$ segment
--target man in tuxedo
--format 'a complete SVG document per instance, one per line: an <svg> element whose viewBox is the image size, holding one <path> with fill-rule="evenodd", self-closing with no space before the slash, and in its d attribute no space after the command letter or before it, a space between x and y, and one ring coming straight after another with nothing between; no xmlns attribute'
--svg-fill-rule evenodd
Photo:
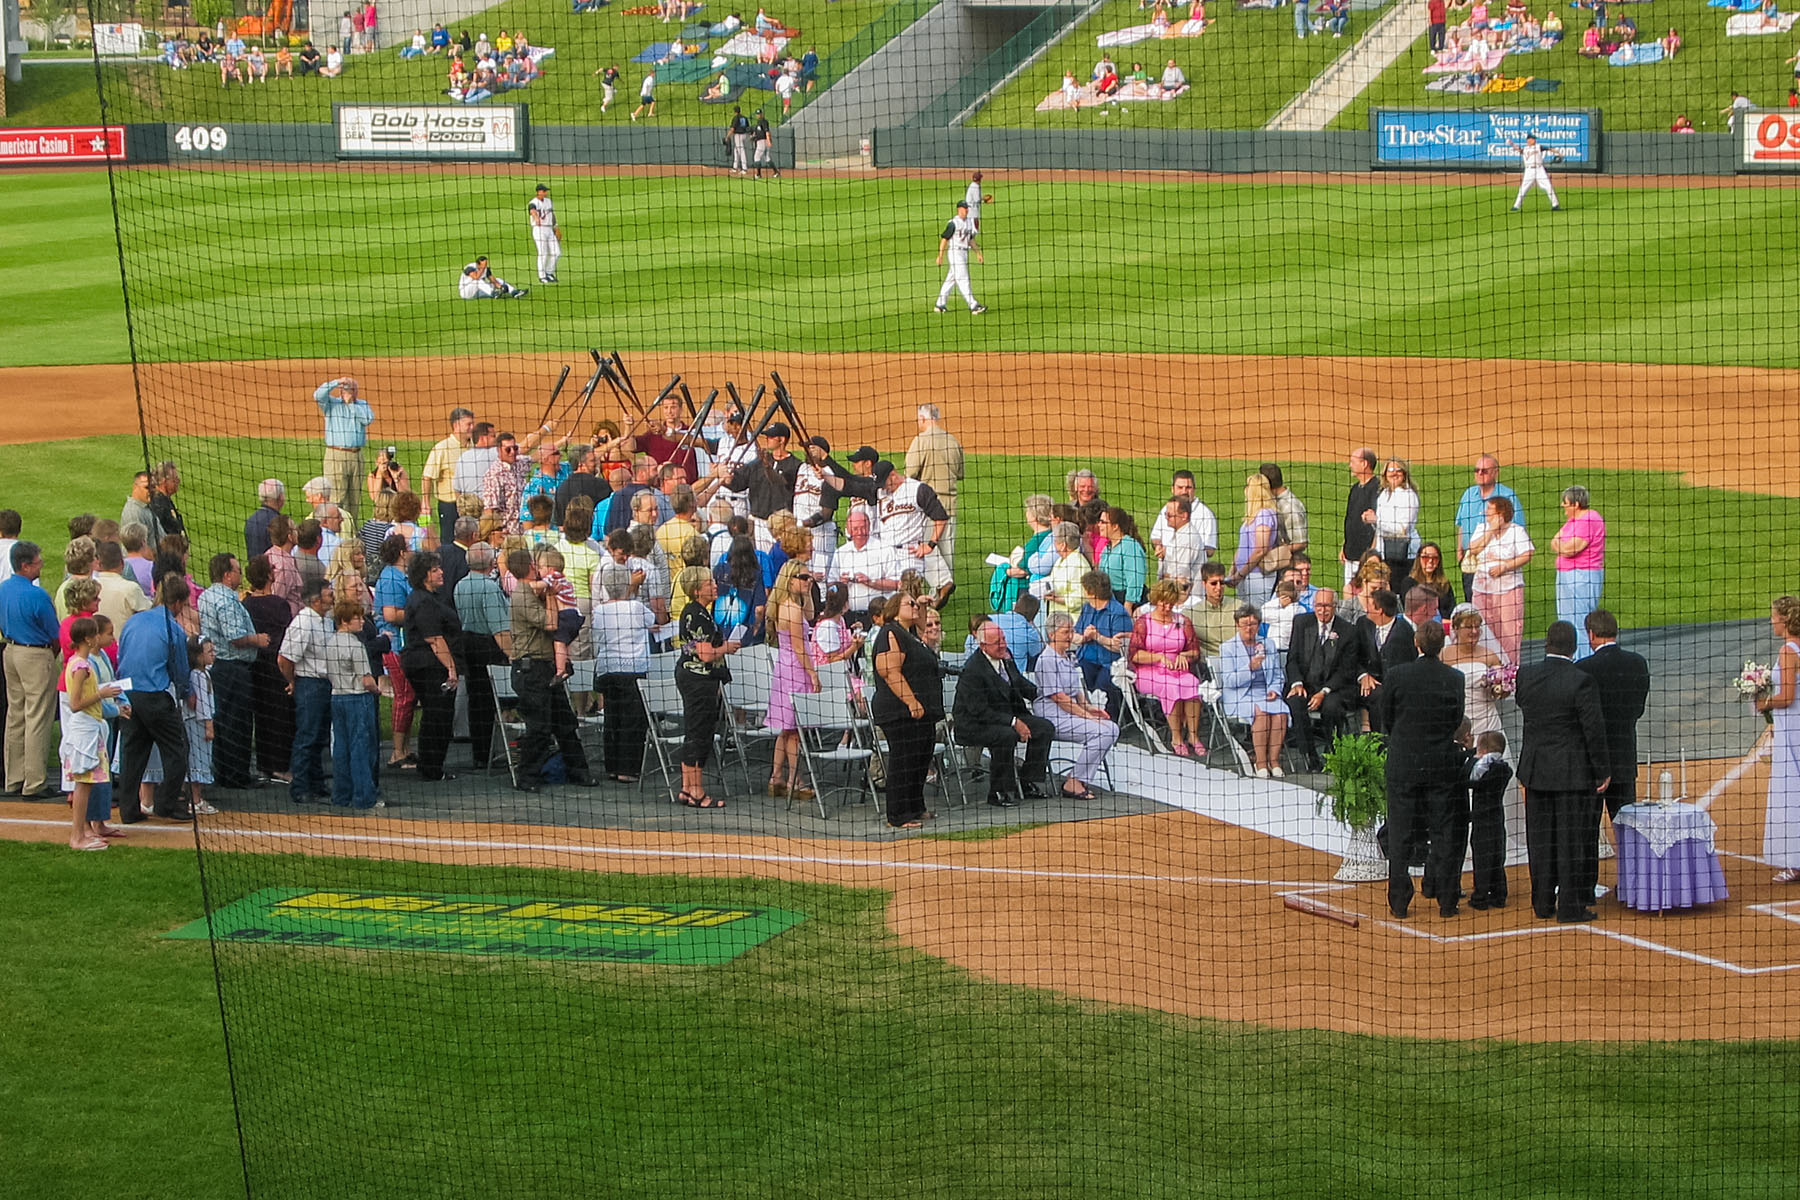
<svg viewBox="0 0 1800 1200"><path fill-rule="evenodd" d="M1379 699L1384 677L1394 668L1417 658L1414 628L1399 615L1400 601L1396 594L1386 589L1377 589L1370 594L1365 617L1356 624L1364 670L1357 680L1363 706L1369 711L1372 730L1384 733L1387 729Z"/></svg>
<svg viewBox="0 0 1800 1200"><path fill-rule="evenodd" d="M1048 765L1055 728L1052 723L1032 713L1029 703L1037 697L1037 688L1025 678L1012 659L1001 627L986 621L977 633L978 650L967 659L958 681L952 711L956 740L960 745L986 747L991 757L988 804L998 807L1015 807L1026 797L1037 799L1049 798ZM1015 749L1022 741L1027 745L1026 758L1022 772L1015 767Z"/></svg>
<svg viewBox="0 0 1800 1200"><path fill-rule="evenodd" d="M1594 920L1591 886L1597 875L1597 849L1600 797L1609 790L1610 776L1606 729L1597 682L1573 662L1575 631L1570 623L1558 620L1550 625L1545 638L1546 661L1519 670L1514 697L1523 717L1523 744L1517 775L1526 790L1526 832L1533 907L1538 918L1570 923Z"/></svg>
<svg viewBox="0 0 1800 1200"><path fill-rule="evenodd" d="M1389 906L1395 916L1405 918L1414 889L1408 871L1410 846L1423 839L1429 842L1424 881L1424 895L1437 898L1443 917L1457 913L1468 816L1467 788L1462 778L1463 755L1455 739L1463 720L1465 693L1464 676L1438 659L1446 637L1440 623L1432 622L1416 631L1417 657L1393 666L1375 696L1373 711L1387 731Z"/></svg>
<svg viewBox="0 0 1800 1200"><path fill-rule="evenodd" d="M1330 588L1319 588L1315 594L1313 614L1302 614L1293 621L1286 667L1287 691L1285 699L1290 712L1296 743L1304 753L1312 770L1322 769L1319 748L1315 745L1310 719L1313 714L1321 716L1328 744L1336 737L1347 716L1359 703L1356 681L1363 667L1355 626L1336 615L1336 593Z"/></svg>
<svg viewBox="0 0 1800 1200"><path fill-rule="evenodd" d="M1617 646L1619 626L1615 615L1605 609L1594 609L1584 621L1591 655L1576 662L1576 667L1594 679L1598 685L1601 708L1606 727L1607 756L1611 783L1603 797L1609 817L1615 817L1621 808L1634 802L1637 767L1636 727L1645 710L1652 680L1644 657Z"/></svg>

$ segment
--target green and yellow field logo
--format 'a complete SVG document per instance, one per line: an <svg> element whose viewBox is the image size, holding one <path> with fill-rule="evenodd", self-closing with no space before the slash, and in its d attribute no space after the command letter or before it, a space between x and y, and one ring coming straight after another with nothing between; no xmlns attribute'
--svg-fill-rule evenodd
<svg viewBox="0 0 1800 1200"><path fill-rule="evenodd" d="M164 936L182 939L216 938L224 942L362 950L422 951L562 961L629 961L676 965L724 964L807 919L804 914L771 908L655 904L464 895L265 888L214 911L209 919L203 917Z"/></svg>

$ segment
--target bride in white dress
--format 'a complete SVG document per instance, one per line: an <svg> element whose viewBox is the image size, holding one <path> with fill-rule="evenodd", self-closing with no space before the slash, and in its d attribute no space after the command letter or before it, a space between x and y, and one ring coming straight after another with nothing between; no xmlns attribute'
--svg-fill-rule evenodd
<svg viewBox="0 0 1800 1200"><path fill-rule="evenodd" d="M1502 725L1494 696L1483 682L1486 671L1504 662L1500 654L1482 644L1483 618L1473 605L1463 604L1457 606L1451 617L1452 641L1442 650L1441 661L1462 673L1465 678L1465 714L1475 734L1502 730Z"/></svg>

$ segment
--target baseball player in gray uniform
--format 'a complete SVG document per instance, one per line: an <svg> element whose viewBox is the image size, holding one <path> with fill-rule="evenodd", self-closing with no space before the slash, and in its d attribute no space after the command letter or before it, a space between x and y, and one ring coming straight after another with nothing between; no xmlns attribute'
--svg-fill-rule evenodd
<svg viewBox="0 0 1800 1200"><path fill-rule="evenodd" d="M993 202L993 195L984 194L981 187L983 176L979 171L974 173L966 190L964 202L968 205L970 217L979 233L981 205Z"/></svg>
<svg viewBox="0 0 1800 1200"><path fill-rule="evenodd" d="M528 216L536 248L538 277L541 283L557 283L556 266L562 254L560 230L556 222L553 203L546 185L538 185L535 190L535 198L528 203Z"/></svg>
<svg viewBox="0 0 1800 1200"><path fill-rule="evenodd" d="M946 303L953 288L959 290L973 315L985 312L987 308L978 302L972 293L968 261L969 255L972 250L978 262L985 263L984 256L976 241L976 227L967 201L957 203L955 216L950 219L941 235L936 265L943 265L946 251L949 255L949 268L936 303L936 311L941 314L947 311Z"/></svg>

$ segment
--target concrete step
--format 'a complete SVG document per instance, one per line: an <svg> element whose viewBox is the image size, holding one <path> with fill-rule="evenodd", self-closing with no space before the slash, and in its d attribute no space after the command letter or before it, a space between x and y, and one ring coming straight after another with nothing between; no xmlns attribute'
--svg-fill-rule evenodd
<svg viewBox="0 0 1800 1200"><path fill-rule="evenodd" d="M1425 29L1425 0L1395 0L1348 49L1324 69L1309 87L1267 122L1266 130L1295 132L1322 130L1403 54Z"/></svg>

